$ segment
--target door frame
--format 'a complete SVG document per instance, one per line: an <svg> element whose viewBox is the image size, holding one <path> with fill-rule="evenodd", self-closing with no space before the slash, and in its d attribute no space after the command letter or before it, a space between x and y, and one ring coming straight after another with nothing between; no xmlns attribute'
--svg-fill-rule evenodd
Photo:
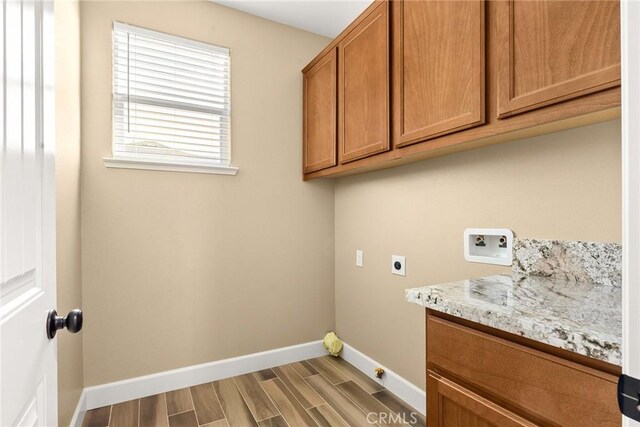
<svg viewBox="0 0 640 427"><path fill-rule="evenodd" d="M622 310L622 366L624 374L640 378L640 50L640 25L640 0L621 0L621 54L622 68L621 72L622 92L622 197L623 229L622 234L623 256ZM622 426L640 426L636 421L623 417Z"/></svg>

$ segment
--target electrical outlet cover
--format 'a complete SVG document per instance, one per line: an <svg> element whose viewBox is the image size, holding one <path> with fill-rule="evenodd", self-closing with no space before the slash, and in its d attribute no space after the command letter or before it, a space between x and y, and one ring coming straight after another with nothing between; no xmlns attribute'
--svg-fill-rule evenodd
<svg viewBox="0 0 640 427"><path fill-rule="evenodd" d="M393 274L403 276L407 275L406 274L406 261L404 256L394 255L392 255L391 266L392 275ZM399 266L395 264L399 262Z"/></svg>
<svg viewBox="0 0 640 427"><path fill-rule="evenodd" d="M356 266L362 268L363 266L363 251L361 250L356 250Z"/></svg>

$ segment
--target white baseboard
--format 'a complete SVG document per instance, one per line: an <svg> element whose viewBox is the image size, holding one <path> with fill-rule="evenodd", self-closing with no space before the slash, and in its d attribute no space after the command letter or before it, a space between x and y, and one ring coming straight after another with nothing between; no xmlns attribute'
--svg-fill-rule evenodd
<svg viewBox="0 0 640 427"><path fill-rule="evenodd" d="M160 393L218 380L286 364L327 355L327 351L320 340L307 343L217 361L129 379L85 388L82 393L70 425L72 427L80 427L86 411L92 409ZM422 390L394 372L385 368L385 376L379 383L408 404L424 415L426 411L426 393ZM341 354L342 358L370 377L375 367L382 367L377 362L345 343Z"/></svg>
<svg viewBox="0 0 640 427"><path fill-rule="evenodd" d="M385 374L382 380L374 379L381 385L425 416L426 414L426 392L392 371L381 365L366 355L349 345L345 343L341 355L343 359L370 377L376 367L381 367L385 369Z"/></svg>
<svg viewBox="0 0 640 427"><path fill-rule="evenodd" d="M81 394L76 408L73 415L70 423L70 427L81 427L84 416L87 410L86 403L86 389L83 389Z"/></svg>
<svg viewBox="0 0 640 427"><path fill-rule="evenodd" d="M85 388L86 396L86 410L92 409L160 393L227 378L298 361L322 356L327 354L321 340L311 342L267 351L216 361L129 379Z"/></svg>

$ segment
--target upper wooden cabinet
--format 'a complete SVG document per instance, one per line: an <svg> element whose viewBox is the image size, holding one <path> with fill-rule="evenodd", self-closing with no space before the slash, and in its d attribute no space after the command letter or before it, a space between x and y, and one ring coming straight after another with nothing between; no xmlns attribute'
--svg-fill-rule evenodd
<svg viewBox="0 0 640 427"><path fill-rule="evenodd" d="M498 117L504 117L574 98L620 84L620 5L618 1L521 1L498 2L495 22L497 30L497 46L499 50L498 79Z"/></svg>
<svg viewBox="0 0 640 427"><path fill-rule="evenodd" d="M388 2L382 2L338 44L339 67L338 96L339 105L338 142L340 163L344 163L388 150L390 146L389 127L389 87L390 83L389 62L389 33Z"/></svg>
<svg viewBox="0 0 640 427"><path fill-rule="evenodd" d="M394 53L393 57L394 71L394 110L395 146L400 147L484 123L485 67L485 5L483 0L464 1L393 1L394 31L393 37Z"/></svg>
<svg viewBox="0 0 640 427"><path fill-rule="evenodd" d="M336 49L332 49L303 75L303 169L304 173L314 172L336 165L337 107L337 58Z"/></svg>
<svg viewBox="0 0 640 427"><path fill-rule="evenodd" d="M376 0L304 69L304 180L344 175L384 168L451 153L612 119L620 115L620 4L618 0Z"/></svg>

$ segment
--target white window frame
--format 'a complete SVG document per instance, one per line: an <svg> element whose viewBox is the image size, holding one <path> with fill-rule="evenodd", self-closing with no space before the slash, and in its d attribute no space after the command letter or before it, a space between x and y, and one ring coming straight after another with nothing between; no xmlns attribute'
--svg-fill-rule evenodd
<svg viewBox="0 0 640 427"><path fill-rule="evenodd" d="M229 175L236 175L238 171L237 167L231 165L231 136L229 135L228 147L230 159L228 166L224 165L195 165L185 163L150 159L116 156L114 153L115 95L113 88L112 90L112 127L111 144L112 152L111 157L107 157L103 158L104 165L109 168L137 169L182 172L190 172L214 174ZM218 46L189 39L122 23L118 22L114 22L113 27L114 31L118 29L130 30L142 35L146 35L157 38L160 34L163 40L186 46L213 51L220 51L229 52L228 48ZM229 127L231 127L231 106L229 100ZM112 87L114 82L113 65L111 71L111 81ZM231 84L231 74L229 71L229 91ZM112 58L115 53L112 48Z"/></svg>

